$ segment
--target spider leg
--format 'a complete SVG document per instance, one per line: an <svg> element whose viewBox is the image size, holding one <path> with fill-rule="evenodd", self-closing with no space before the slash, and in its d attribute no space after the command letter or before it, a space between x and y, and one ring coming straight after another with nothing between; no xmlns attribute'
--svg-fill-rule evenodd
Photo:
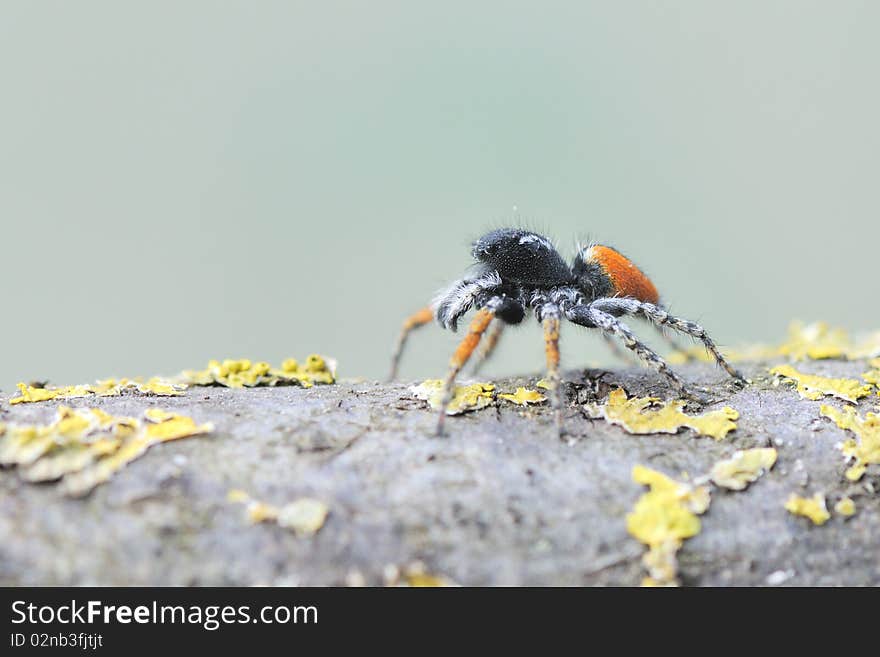
<svg viewBox="0 0 880 657"><path fill-rule="evenodd" d="M691 361L696 358L684 348L659 326L648 319L646 323L654 329L669 348L683 357L685 361ZM601 335L611 353L618 359L631 364L637 361L631 354L621 349L612 337L608 334L603 332Z"/></svg>
<svg viewBox="0 0 880 657"><path fill-rule="evenodd" d="M476 355L474 364L470 372L475 375L478 373L482 366L492 355L500 339L504 329L504 323L498 319L492 321L491 329L486 336L485 340Z"/></svg>
<svg viewBox="0 0 880 657"><path fill-rule="evenodd" d="M558 310L544 306L541 310L542 323L544 336L547 371L547 379L550 385L551 401L555 414L555 421L560 438L563 433L563 408L562 387L560 382L559 369L560 356L559 351L560 320Z"/></svg>
<svg viewBox="0 0 880 657"><path fill-rule="evenodd" d="M623 361L632 363L634 360L628 352L623 351L609 334L602 332L601 335L607 346L613 355L617 358Z"/></svg>
<svg viewBox="0 0 880 657"><path fill-rule="evenodd" d="M675 352L679 353L686 361L690 361L695 360L695 357L690 353L677 341L665 331L664 332L663 327L650 320L649 319L648 324L653 327L666 345Z"/></svg>
<svg viewBox="0 0 880 657"><path fill-rule="evenodd" d="M483 308L477 312L471 322L467 333L461 341L450 361L449 371L443 385L441 401L436 432L438 436L443 435L446 411L453 397L455 379L457 375L468 360L479 343L482 336L485 332L495 316L495 312L488 308Z"/></svg>
<svg viewBox="0 0 880 657"><path fill-rule="evenodd" d="M491 297L496 289L502 286L502 282L498 273L493 270L481 270L455 282L447 289L441 292L434 300L432 304L436 309L436 317L439 323L445 328L453 331L457 330L457 321L475 305L480 306L478 302L479 298Z"/></svg>
<svg viewBox="0 0 880 657"><path fill-rule="evenodd" d="M406 319L403 323L401 331L392 353L390 372L387 380L390 382L396 379L400 361L409 333L413 330L433 321L434 317L434 311L433 307L429 305L424 307Z"/></svg>
<svg viewBox="0 0 880 657"><path fill-rule="evenodd" d="M741 382L745 382L744 377L732 366L728 363L704 328L694 322L673 316L656 305L631 299L604 299L593 302L600 310L614 314L641 314L653 323L659 328L667 326L674 330L700 340L716 361L731 377Z"/></svg>
<svg viewBox="0 0 880 657"><path fill-rule="evenodd" d="M665 331L660 326L649 320L646 323L658 332L658 334L666 345L673 351L681 355L687 361L695 360L695 357L687 351ZM608 334L603 332L601 335L611 353L618 359L631 364L637 362L633 355L621 349L613 338Z"/></svg>
<svg viewBox="0 0 880 657"><path fill-rule="evenodd" d="M594 304L586 304L573 307L567 311L566 316L572 322L589 327L595 327L621 340L627 348L634 352L640 359L667 378L680 395L689 397L691 396L682 380L656 352L639 340L625 324L612 315L599 309L593 307Z"/></svg>

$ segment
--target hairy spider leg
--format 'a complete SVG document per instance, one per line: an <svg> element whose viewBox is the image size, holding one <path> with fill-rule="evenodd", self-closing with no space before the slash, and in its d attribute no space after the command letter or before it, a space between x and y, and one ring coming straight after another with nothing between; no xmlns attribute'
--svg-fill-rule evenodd
<svg viewBox="0 0 880 657"><path fill-rule="evenodd" d="M548 312L545 308L542 323L544 336L547 373L547 379L550 385L551 401L555 414L555 420L559 436L563 434L563 411L562 388L560 383L559 368L560 359L559 348L560 322L558 311Z"/></svg>
<svg viewBox="0 0 880 657"><path fill-rule="evenodd" d="M496 318L492 322L491 327L476 354L474 364L471 370L472 374L476 375L485 363L492 355L497 346L505 327L505 323Z"/></svg>
<svg viewBox="0 0 880 657"><path fill-rule="evenodd" d="M608 333L602 332L601 335L611 353L617 358L625 362L632 363L636 362L636 359L632 357L632 355L620 348L618 344Z"/></svg>
<svg viewBox="0 0 880 657"><path fill-rule="evenodd" d="M632 299L604 299L593 302L592 307L600 310L618 314L642 315L655 324L658 328L667 326L674 330L700 340L718 364L733 378L741 382L746 381L740 372L728 363L704 328L697 323L671 315L663 309L653 304Z"/></svg>
<svg viewBox="0 0 880 657"><path fill-rule="evenodd" d="M599 309L592 307L596 304L584 304L568 310L567 317L570 321L584 326L595 327L620 339L626 347L635 353L641 360L666 377L681 395L690 397L691 396L684 383L680 378L658 354L645 344L639 340L625 324L612 315Z"/></svg>
<svg viewBox="0 0 880 657"><path fill-rule="evenodd" d="M461 341L450 360L449 372L443 384L440 408L436 432L438 436L443 434L446 412L453 396L455 379L457 375L468 360L479 343L481 338L491 323L495 315L493 311L487 308L481 308L476 314L469 325L468 332Z"/></svg>
<svg viewBox="0 0 880 657"><path fill-rule="evenodd" d="M689 352L663 328L663 326L656 323L654 321L648 320L648 324L653 327L666 345L672 350L678 354L687 362L695 360L694 355Z"/></svg>
<svg viewBox="0 0 880 657"><path fill-rule="evenodd" d="M396 380L400 361L405 344L411 331L433 321L434 317L434 311L433 307L429 305L424 307L412 315L406 318L403 323L401 332L392 352L390 371L388 378L389 382Z"/></svg>
<svg viewBox="0 0 880 657"><path fill-rule="evenodd" d="M652 321L648 320L646 322L650 327L656 331L666 345L675 352L679 354L687 361L695 360L694 356L686 350L660 326ZM614 357L624 362L632 364L639 361L634 355L620 348L618 344L610 334L602 332L601 335L607 347Z"/></svg>

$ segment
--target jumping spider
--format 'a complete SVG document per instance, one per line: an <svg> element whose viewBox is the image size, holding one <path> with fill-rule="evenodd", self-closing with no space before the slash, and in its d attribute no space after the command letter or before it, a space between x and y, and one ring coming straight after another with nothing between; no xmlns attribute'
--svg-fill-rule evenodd
<svg viewBox="0 0 880 657"><path fill-rule="evenodd" d="M429 305L407 319L393 353L390 379L394 379L405 342L410 331L435 319L445 328L455 331L460 318L473 307L477 309L467 333L452 356L444 387L437 428L438 435L442 433L447 408L452 398L455 378L472 354L489 327L494 324L480 355L481 361L489 356L497 343L504 325L520 323L530 308L543 327L548 377L557 426L562 434L563 405L559 373L559 329L563 318L581 326L599 329L607 339L617 338L639 358L665 376L682 396L691 397L682 380L659 355L638 339L618 317L625 315L642 316L659 329L667 327L702 341L717 362L732 377L741 383L745 380L723 357L704 329L696 323L670 315L660 303L658 292L650 279L622 254L609 246L594 244L579 248L570 267L547 238L530 231L505 227L486 234L473 244L472 254L477 262L467 275L454 283Z"/></svg>

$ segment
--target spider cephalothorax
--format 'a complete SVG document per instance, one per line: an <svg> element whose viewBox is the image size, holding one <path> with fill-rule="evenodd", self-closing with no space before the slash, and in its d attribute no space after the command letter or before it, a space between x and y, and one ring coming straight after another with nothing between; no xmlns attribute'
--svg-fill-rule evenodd
<svg viewBox="0 0 880 657"><path fill-rule="evenodd" d="M742 376L726 362L705 330L696 323L672 316L662 307L656 287L640 269L616 249L597 244L579 248L571 265L567 264L549 240L531 231L507 228L493 231L475 241L472 253L476 263L468 274L451 285L428 306L406 320L392 358L391 379L395 377L402 349L409 332L435 318L444 328L456 330L460 318L472 308L478 309L463 339L451 359L438 421L438 433L442 433L446 409L451 399L455 378L472 354L489 327L494 324L480 355L481 362L492 353L504 324L518 324L530 309L543 326L548 375L558 426L562 431L562 400L559 382L559 329L561 318L585 327L599 329L608 340L618 339L641 359L667 377L680 394L687 395L684 383L658 354L638 339L619 318L624 315L640 316L660 328L667 327L702 341L714 358L732 377L742 382Z"/></svg>

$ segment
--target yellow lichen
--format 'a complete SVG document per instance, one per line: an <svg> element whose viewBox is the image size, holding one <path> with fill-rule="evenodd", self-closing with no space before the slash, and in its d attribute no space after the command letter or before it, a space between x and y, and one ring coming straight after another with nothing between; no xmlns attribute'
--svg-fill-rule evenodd
<svg viewBox="0 0 880 657"><path fill-rule="evenodd" d="M233 503L243 503L247 502L250 498L246 491L239 489L230 489L227 494L227 501Z"/></svg>
<svg viewBox="0 0 880 657"><path fill-rule="evenodd" d="M20 466L30 465L50 449L55 442L55 432L48 427L34 426L21 426L11 425L6 435L0 443L0 465L7 466L13 465Z"/></svg>
<svg viewBox="0 0 880 657"><path fill-rule="evenodd" d="M731 458L717 462L713 467L710 474L712 482L719 486L734 490L744 490L748 484L754 482L775 464L777 457L777 450L773 448L755 448L736 451Z"/></svg>
<svg viewBox="0 0 880 657"><path fill-rule="evenodd" d="M793 322L790 327L788 340L778 349L779 354L795 360L841 358L846 356L851 347L850 341L846 331L839 328L831 328L826 322L817 322L806 325L800 322Z"/></svg>
<svg viewBox="0 0 880 657"><path fill-rule="evenodd" d="M853 516L856 512L856 507L854 501L848 497L844 497L837 502L834 507L835 512L846 517Z"/></svg>
<svg viewBox="0 0 880 657"><path fill-rule="evenodd" d="M862 418L852 407L844 407L841 411L829 405L821 405L819 414L834 421L840 428L851 431L856 435L858 439L848 439L839 446L845 458L856 462L845 472L846 478L851 481L857 481L862 478L869 464L880 464L880 414L869 412Z"/></svg>
<svg viewBox="0 0 880 657"><path fill-rule="evenodd" d="M622 426L627 432L635 434L676 433L683 427L691 428L701 435L710 436L717 440L723 439L728 433L736 428L735 420L739 417L738 412L730 407L726 407L697 416L686 415L683 411L685 401L671 401L661 404L659 409L651 411L648 407L659 402L657 398L628 398L625 392L619 388L610 392L607 402L601 405L595 404L587 404L583 407L592 418L603 418L610 423Z"/></svg>
<svg viewBox="0 0 880 657"><path fill-rule="evenodd" d="M160 396L173 396L182 395L185 386L166 380L157 377L153 377L146 382L141 384L137 384L136 388L138 392Z"/></svg>
<svg viewBox="0 0 880 657"><path fill-rule="evenodd" d="M430 573L424 563L419 560L408 565L402 569L392 566L386 570L385 579L386 586L430 587L448 587L457 586L457 584L446 576Z"/></svg>
<svg viewBox="0 0 880 657"><path fill-rule="evenodd" d="M199 425L190 417L176 415L158 421L150 420L144 427L144 437L152 444L159 442L165 442L208 432L211 428L210 424Z"/></svg>
<svg viewBox="0 0 880 657"><path fill-rule="evenodd" d="M280 526L294 531L297 535L306 536L314 535L323 526L330 509L324 502L316 499L304 497L279 507L251 498L248 493L240 489L232 489L227 494L227 501L246 504L246 514L249 521L254 524L268 521L275 522Z"/></svg>
<svg viewBox="0 0 880 657"><path fill-rule="evenodd" d="M171 414L172 416L158 423L148 419L137 433L122 441L118 448L82 470L65 476L62 482L62 488L68 495L83 495L99 484L106 482L119 470L139 457L155 444L208 433L213 430L213 425L209 423L199 425L190 417Z"/></svg>
<svg viewBox="0 0 880 657"><path fill-rule="evenodd" d="M677 584L677 565L676 554L683 541L699 533L701 526L697 515L705 512L710 502L709 490L705 487L692 485L676 481L659 472L638 465L633 468L632 475L635 482L651 487L649 492L643 494L630 514L626 518L629 533L650 548L643 558L643 563L650 575L642 584L649 585Z"/></svg>
<svg viewBox="0 0 880 657"><path fill-rule="evenodd" d="M46 455L58 453L69 447L74 447L82 444L91 446L93 437L110 438L124 437L130 433L128 429L135 420L131 418L114 418L97 409L84 409L76 410L61 406L56 411L56 419L48 425L27 425L9 424L7 436L0 442L0 465L25 467L30 466ZM101 444L101 450L106 449L105 445ZM26 473L25 478L32 478Z"/></svg>
<svg viewBox="0 0 880 657"><path fill-rule="evenodd" d="M547 397L535 390L529 390L523 387L518 387L515 393L509 393L499 394L498 398L506 400L516 404L525 406L531 404L541 403L545 401Z"/></svg>
<svg viewBox="0 0 880 657"><path fill-rule="evenodd" d="M109 479L115 473L157 443L206 433L212 430L211 424L198 425L190 418L154 409L146 412L144 421L129 417L111 415L99 409L73 409L61 406L57 409L55 421L47 425L10 425L7 435L0 439L0 464L20 467L23 478L30 481L48 481L62 479L61 490L68 495L82 495Z"/></svg>
<svg viewBox="0 0 880 657"><path fill-rule="evenodd" d="M822 525L831 517L826 507L825 497L821 493L817 493L811 498L805 498L792 494L785 503L785 509L794 515L797 515L809 518L816 525Z"/></svg>
<svg viewBox="0 0 880 657"><path fill-rule="evenodd" d="M845 358L851 360L870 358L880 355L880 332L874 332L854 342L845 330L835 327L830 327L826 322L816 322L805 325L800 322L793 322L790 327L788 340L778 349L779 354L795 360Z"/></svg>
<svg viewBox="0 0 880 657"><path fill-rule="evenodd" d="M868 365L874 369L862 374L862 379L869 383L874 385L880 388L880 358L876 358L869 361Z"/></svg>
<svg viewBox="0 0 880 657"><path fill-rule="evenodd" d="M251 501L247 507L247 513L249 520L253 523L258 523L268 521L275 521L278 516L278 511L277 507L258 501Z"/></svg>
<svg viewBox="0 0 880 657"><path fill-rule="evenodd" d="M446 411L447 415L455 415L469 411L482 409L493 403L495 385L487 383L475 383L469 385L457 386L455 387L452 399ZM409 389L416 398L428 401L431 408L438 410L442 402L443 390L443 381L439 379L430 379Z"/></svg>
<svg viewBox="0 0 880 657"><path fill-rule="evenodd" d="M25 480L37 482L57 480L70 473L81 471L102 457L112 454L122 445L122 438L105 436L88 442L80 441L72 441L54 448L49 453L45 453L30 465L22 467L22 475Z"/></svg>
<svg viewBox="0 0 880 657"><path fill-rule="evenodd" d="M177 414L157 408L151 408L144 411L144 416L148 421L157 423L172 419L177 416Z"/></svg>
<svg viewBox="0 0 880 657"><path fill-rule="evenodd" d="M855 360L871 358L877 358L880 354L880 331L876 331L864 337L848 351L847 356L850 360ZM874 365L874 367L880 367L880 365Z"/></svg>
<svg viewBox="0 0 880 657"><path fill-rule="evenodd" d="M771 373L780 377L785 381L795 383L799 394L804 398L815 401L825 396L833 396L854 403L859 399L870 395L872 391L872 386L863 384L853 379L839 379L807 374L798 371L789 365L781 365L770 369Z"/></svg>
<svg viewBox="0 0 880 657"><path fill-rule="evenodd" d="M642 564L649 574L642 579L641 586L646 587L673 587L678 586L677 571L678 573L677 553L683 543L678 540L668 540L651 546L642 558Z"/></svg>
<svg viewBox="0 0 880 657"><path fill-rule="evenodd" d="M228 359L223 361L211 360L205 370L186 370L177 378L186 385L199 386L217 385L234 388L296 384L308 388L315 384L331 384L335 382L336 361L313 354L308 357L301 366L296 360L291 358L284 361L280 368L274 368L267 362L253 362L247 359Z"/></svg>
<svg viewBox="0 0 880 657"><path fill-rule="evenodd" d="M30 403L46 401L57 399L69 399L81 397L85 397L93 393L88 388L88 386L67 386L59 388L38 388L22 383L17 383L20 395L9 400L10 404Z"/></svg>
<svg viewBox="0 0 880 657"><path fill-rule="evenodd" d="M842 358L857 360L880 356L880 332L875 332L853 342L845 330L830 326L824 322L805 324L801 322L791 322L786 340L778 345L748 345L735 349L723 349L722 353L729 362L748 361L764 361L782 356L792 360L812 360ZM680 364L690 360L709 362L715 360L702 346L694 346L671 353L667 360L673 364Z"/></svg>
<svg viewBox="0 0 880 657"><path fill-rule="evenodd" d="M241 489L230 489L227 494L227 501L231 503L240 503L246 505L246 516L249 522L255 524L267 521L276 521L280 510L274 506L261 501L252 499L248 493Z"/></svg>
<svg viewBox="0 0 880 657"><path fill-rule="evenodd" d="M127 392L137 392L143 394L159 396L176 396L182 394L186 386L170 380L154 377L145 382L137 379L111 379L101 380L93 384L57 387L35 387L20 382L17 386L20 392L19 396L11 399L10 404L30 403L54 400L65 400L95 396L117 396Z"/></svg>
<svg viewBox="0 0 880 657"><path fill-rule="evenodd" d="M323 526L329 511L328 506L322 501L311 498L301 498L279 508L277 521L280 526L293 530L297 535L309 536L314 534Z"/></svg>
<svg viewBox="0 0 880 657"><path fill-rule="evenodd" d="M448 587L453 585L449 580L441 576L424 573L418 574L419 573L406 575L406 582L411 587Z"/></svg>

